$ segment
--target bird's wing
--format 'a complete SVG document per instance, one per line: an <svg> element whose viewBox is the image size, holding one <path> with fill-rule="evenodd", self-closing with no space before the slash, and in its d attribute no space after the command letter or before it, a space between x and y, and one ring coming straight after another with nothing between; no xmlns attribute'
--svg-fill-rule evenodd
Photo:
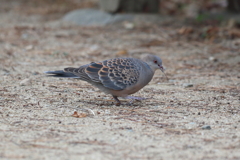
<svg viewBox="0 0 240 160"><path fill-rule="evenodd" d="M141 68L137 62L132 58L118 58L114 59L106 60L102 62L93 62L87 65L82 66L78 68L65 68L64 71L66 72L70 72L80 77L80 79L90 82L100 83L107 88L115 90L122 90L137 83L138 79L139 79L140 69Z"/></svg>

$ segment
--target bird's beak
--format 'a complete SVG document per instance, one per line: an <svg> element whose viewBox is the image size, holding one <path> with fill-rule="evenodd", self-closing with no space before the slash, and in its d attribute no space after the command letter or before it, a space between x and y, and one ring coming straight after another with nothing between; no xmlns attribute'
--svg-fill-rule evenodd
<svg viewBox="0 0 240 160"><path fill-rule="evenodd" d="M161 65L159 65L160 70L164 73L165 68Z"/></svg>
<svg viewBox="0 0 240 160"><path fill-rule="evenodd" d="M164 72L165 68L161 65L159 65L160 70L162 71L167 80L168 80L168 78Z"/></svg>

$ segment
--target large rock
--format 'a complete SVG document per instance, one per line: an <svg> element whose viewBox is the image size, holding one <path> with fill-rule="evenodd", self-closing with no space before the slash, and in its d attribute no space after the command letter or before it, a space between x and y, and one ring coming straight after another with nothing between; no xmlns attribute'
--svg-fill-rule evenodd
<svg viewBox="0 0 240 160"><path fill-rule="evenodd" d="M84 26L103 26L108 24L112 24L114 23L123 21L128 20L132 20L134 16L132 15L125 14L121 15L122 14L114 15L95 9L80 9L78 10L72 11L66 14L63 18L64 21L72 22L73 23Z"/></svg>

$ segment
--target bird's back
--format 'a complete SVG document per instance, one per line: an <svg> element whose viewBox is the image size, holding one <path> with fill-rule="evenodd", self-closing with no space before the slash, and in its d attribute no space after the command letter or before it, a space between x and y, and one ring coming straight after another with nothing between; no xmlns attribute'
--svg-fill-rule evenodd
<svg viewBox="0 0 240 160"><path fill-rule="evenodd" d="M114 58L116 59L111 59L100 62L93 62L89 64L82 66L78 68L65 68L64 71L67 72L72 73L79 77L81 78L79 79L86 81L90 83L95 83L98 85L102 85L107 88L109 89L116 90L123 90L128 87L132 86L138 83L139 79L143 76L141 72L142 72L142 70L147 68L147 64L144 62L138 59L132 58Z"/></svg>

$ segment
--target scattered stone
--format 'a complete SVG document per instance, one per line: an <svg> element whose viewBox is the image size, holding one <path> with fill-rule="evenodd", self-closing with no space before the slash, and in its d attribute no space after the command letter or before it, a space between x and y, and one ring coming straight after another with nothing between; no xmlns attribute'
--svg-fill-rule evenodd
<svg viewBox="0 0 240 160"><path fill-rule="evenodd" d="M196 125L196 122L189 122L189 125Z"/></svg>
<svg viewBox="0 0 240 160"><path fill-rule="evenodd" d="M123 24L124 28L129 29L133 29L134 28L134 24L130 22L124 22Z"/></svg>
<svg viewBox="0 0 240 160"><path fill-rule="evenodd" d="M177 81L175 80L170 79L169 82L171 83L175 83Z"/></svg>
<svg viewBox="0 0 240 160"><path fill-rule="evenodd" d="M193 84L189 83L185 83L184 82L183 87L188 88L189 87L193 87Z"/></svg>
<svg viewBox="0 0 240 160"><path fill-rule="evenodd" d="M217 62L219 60L214 57L209 57L209 61Z"/></svg>
<svg viewBox="0 0 240 160"><path fill-rule="evenodd" d="M26 86L31 84L31 80L27 78L27 79L22 80L20 83L21 86Z"/></svg>
<svg viewBox="0 0 240 160"><path fill-rule="evenodd" d="M32 50L33 48L33 46L31 45L29 45L24 48L27 50Z"/></svg>
<svg viewBox="0 0 240 160"><path fill-rule="evenodd" d="M22 39L28 39L29 37L29 35L25 33L24 32L21 36Z"/></svg>
<svg viewBox="0 0 240 160"><path fill-rule="evenodd" d="M188 130L189 129L197 128L197 123L193 122L189 122L191 123L185 124L185 126Z"/></svg>
<svg viewBox="0 0 240 160"><path fill-rule="evenodd" d="M39 75L39 72L36 72L36 71L31 74L35 75Z"/></svg>
<svg viewBox="0 0 240 160"><path fill-rule="evenodd" d="M203 128L201 129L206 130L211 130L211 126L207 125L205 125L201 127Z"/></svg>

